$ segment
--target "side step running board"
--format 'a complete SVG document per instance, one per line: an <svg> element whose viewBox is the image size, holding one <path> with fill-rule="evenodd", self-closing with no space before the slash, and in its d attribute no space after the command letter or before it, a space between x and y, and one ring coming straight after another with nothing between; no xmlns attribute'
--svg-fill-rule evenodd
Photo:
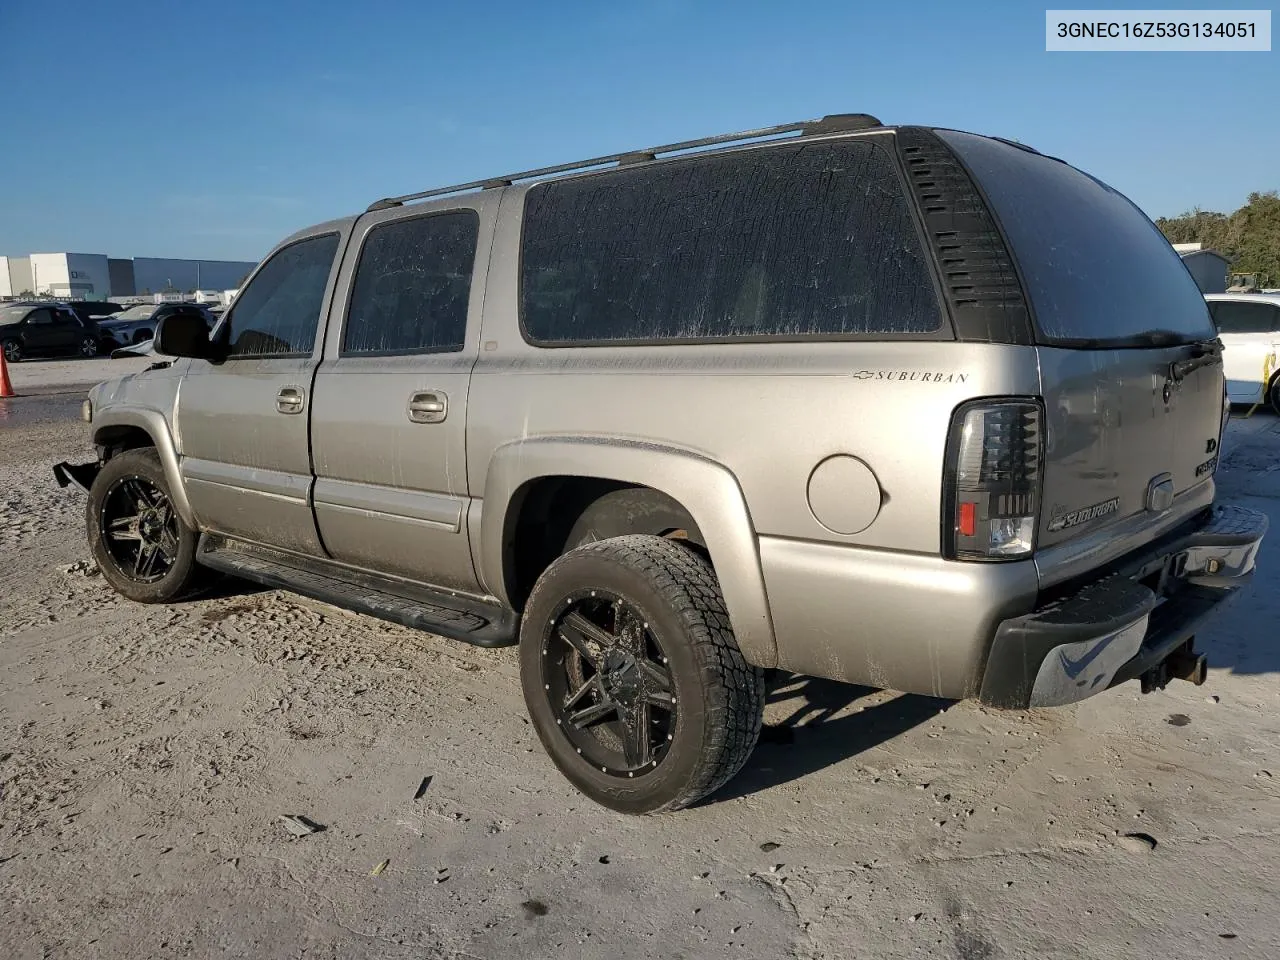
<svg viewBox="0 0 1280 960"><path fill-rule="evenodd" d="M197 554L198 562L210 568L273 588L292 591L333 605L482 647L506 646L517 642L518 616L501 606L466 597L453 595L406 582L337 567L330 564L206 534L202 535Z"/></svg>

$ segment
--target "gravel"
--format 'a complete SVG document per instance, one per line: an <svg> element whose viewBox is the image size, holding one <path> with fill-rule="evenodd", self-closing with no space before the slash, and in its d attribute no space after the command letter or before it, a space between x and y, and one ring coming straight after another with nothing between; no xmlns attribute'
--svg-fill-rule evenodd
<svg viewBox="0 0 1280 960"><path fill-rule="evenodd" d="M1251 589L1200 638L1212 666L1205 690L1181 683L1142 698L1135 683L1064 710L1007 713L793 677L774 690L765 720L774 735L712 801L675 815L630 819L591 805L557 774L525 721L514 651L475 649L280 593L229 583L205 598L168 608L119 601L85 560L82 494L56 488L48 465L87 453L82 425L67 417L6 419L0 406L0 904L0 957L298 957L357 958L662 957L1201 957L1223 949L1226 935L1253 956L1280 955L1273 879L1280 870L1280 792L1267 771L1280 769L1280 652L1272 641L1280 614L1280 495L1251 468L1278 439L1255 418L1228 443L1222 493L1272 513L1274 529ZM297 809L326 829L296 841L277 818ZM771 874L759 859L785 840L786 869ZM935 826L940 797L963 813Z"/></svg>

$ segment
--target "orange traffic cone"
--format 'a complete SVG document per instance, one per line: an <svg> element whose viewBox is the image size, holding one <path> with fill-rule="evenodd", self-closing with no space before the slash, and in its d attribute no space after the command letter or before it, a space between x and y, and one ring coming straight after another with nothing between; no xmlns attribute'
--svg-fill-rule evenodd
<svg viewBox="0 0 1280 960"><path fill-rule="evenodd" d="M2 350L0 350L0 398L14 397L16 394L12 386L9 376L6 361Z"/></svg>

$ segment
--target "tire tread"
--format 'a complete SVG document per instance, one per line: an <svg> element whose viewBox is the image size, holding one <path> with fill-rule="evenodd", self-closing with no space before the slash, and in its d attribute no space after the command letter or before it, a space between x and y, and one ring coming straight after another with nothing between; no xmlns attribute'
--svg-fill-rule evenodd
<svg viewBox="0 0 1280 960"><path fill-rule="evenodd" d="M691 549L666 538L644 535L626 535L584 544L564 556L594 554L620 562L646 578L685 625L685 640L692 649L705 697L707 735L692 775L677 796L652 812L674 811L688 806L719 789L741 770L753 751L761 731L766 693L763 670L747 663L736 642L717 577L709 562Z"/></svg>

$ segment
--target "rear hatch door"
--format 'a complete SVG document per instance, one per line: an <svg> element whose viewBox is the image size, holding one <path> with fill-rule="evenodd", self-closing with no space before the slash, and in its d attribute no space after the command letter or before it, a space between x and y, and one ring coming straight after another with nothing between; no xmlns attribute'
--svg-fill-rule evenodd
<svg viewBox="0 0 1280 960"><path fill-rule="evenodd" d="M1124 544L1107 546L1098 553L1135 548L1203 504L1216 464L1223 409L1223 369L1215 330L1202 294L1178 255L1150 220L1125 196L1070 165L1014 144L969 134L940 131L978 183L1008 242L1031 307L1047 425L1038 549L1123 530Z"/></svg>

